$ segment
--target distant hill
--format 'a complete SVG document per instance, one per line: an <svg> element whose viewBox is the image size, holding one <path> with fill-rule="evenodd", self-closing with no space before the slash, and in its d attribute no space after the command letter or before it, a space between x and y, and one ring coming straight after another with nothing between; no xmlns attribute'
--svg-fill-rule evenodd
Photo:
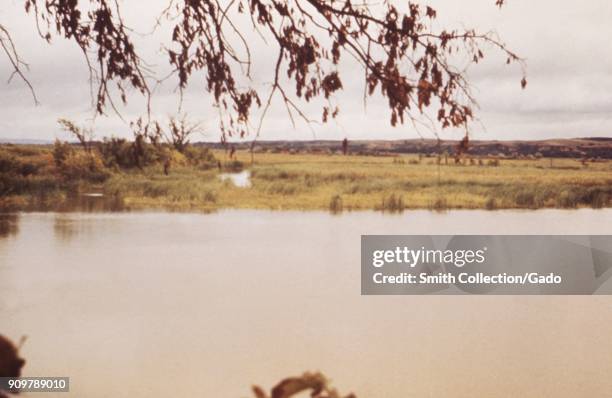
<svg viewBox="0 0 612 398"><path fill-rule="evenodd" d="M586 137L570 139L554 139L531 141L500 141L490 140L470 141L467 152L467 156L487 156L516 158L525 157L546 157L608 159L612 159L612 137ZM408 140L361 140L349 141L349 152L353 154L372 155L422 154L427 155L445 154L454 155L460 141L454 140L414 139ZM294 141L281 140L279 141L257 141L253 147L254 152L301 153L329 153L342 152L342 141L328 140ZM249 141L239 143L199 142L194 144L221 149L233 146L237 149L249 150L253 144ZM48 145L54 142L50 140L26 139L0 139L0 144L33 145Z"/></svg>
<svg viewBox="0 0 612 398"><path fill-rule="evenodd" d="M54 141L50 140L32 139L16 139L4 138L0 138L0 144L4 144L27 145L46 145L53 144Z"/></svg>
<svg viewBox="0 0 612 398"><path fill-rule="evenodd" d="M489 156L518 158L523 157L599 158L604 159L612 159L612 138L602 137L588 137L590 138L556 139L532 141L470 141L467 152L467 156ZM451 155L456 153L460 141L454 140L413 139L409 140L363 140L349 141L349 153L368 155L420 154L431 155L447 153ZM321 153L329 153L340 152L342 148L342 142L329 140L315 140L311 141L257 141L253 148L254 152ZM201 145L206 145L218 148L225 148L234 146L238 149L250 149L252 143L244 142L242 143L229 143L224 145L220 143L197 143Z"/></svg>

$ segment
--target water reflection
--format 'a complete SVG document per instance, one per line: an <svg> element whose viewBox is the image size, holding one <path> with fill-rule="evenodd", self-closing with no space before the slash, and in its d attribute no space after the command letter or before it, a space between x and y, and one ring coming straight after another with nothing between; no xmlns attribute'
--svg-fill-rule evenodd
<svg viewBox="0 0 612 398"><path fill-rule="evenodd" d="M66 201L62 202L57 211L69 211L92 212L118 212L127 210L121 197L117 195L106 195L79 194L69 197L68 197Z"/></svg>
<svg viewBox="0 0 612 398"><path fill-rule="evenodd" d="M26 211L47 212L53 211L58 212L119 212L128 211L129 209L125 204L123 198L118 195L106 195L99 193L73 193L64 198L51 197L44 195L33 197L25 208Z"/></svg>
<svg viewBox="0 0 612 398"><path fill-rule="evenodd" d="M69 213L57 213L54 218L53 229L55 238L65 241L69 241L82 235L93 232L93 223L84 222L77 217L75 218L73 214Z"/></svg>

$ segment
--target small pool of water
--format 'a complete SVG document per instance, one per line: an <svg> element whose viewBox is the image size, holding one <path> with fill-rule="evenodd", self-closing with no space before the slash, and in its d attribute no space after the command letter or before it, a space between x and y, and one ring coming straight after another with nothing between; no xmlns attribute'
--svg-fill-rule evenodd
<svg viewBox="0 0 612 398"><path fill-rule="evenodd" d="M221 173L219 176L222 181L229 180L237 187L246 188L251 186L251 179L250 181L251 173L249 170L242 170L244 171L233 173Z"/></svg>

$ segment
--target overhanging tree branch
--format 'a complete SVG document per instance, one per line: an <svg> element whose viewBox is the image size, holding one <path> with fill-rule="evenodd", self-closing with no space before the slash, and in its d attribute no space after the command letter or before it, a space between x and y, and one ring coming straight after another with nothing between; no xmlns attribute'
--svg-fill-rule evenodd
<svg viewBox="0 0 612 398"><path fill-rule="evenodd" d="M30 81L25 75L24 69L28 70L28 64L21 59L18 53L12 37L9 32L4 26L0 24L0 45L13 69L13 71L9 77L8 82L10 83L15 76L18 76L26 85L30 91L35 104L39 104L39 102L34 89Z"/></svg>
<svg viewBox="0 0 612 398"><path fill-rule="evenodd" d="M232 0L224 4L216 0L171 0L157 21L156 27L167 22L173 29L166 53L181 92L187 87L193 77L201 77L219 110L222 141L228 136L248 134L253 109L264 106L261 114L264 118L275 95L283 101L291 120L296 114L309 124L314 120L301 109L304 102L319 101L323 123L339 115L339 107L331 103L331 98L345 87L346 70L338 65L347 54L364 70L365 97L381 95L389 108L391 124L415 123L431 114L440 128L461 127L467 130L477 105L466 75L467 66L482 61L488 49L499 51L507 63L518 63L523 74L520 81L522 87L526 86L524 61L492 33L481 33L474 30L435 30L432 23L437 17L437 10L411 1L400 9L388 0L374 6L350 0ZM81 48L90 69L91 80L96 86L94 104L97 113L103 113L107 107L115 108L109 85L114 84L122 101L127 102L126 89L134 89L147 99L147 115L151 109L151 92L148 80L159 81L147 67L139 54L121 14L122 5L116 0L90 0L85 2L46 0L25 0L26 11L34 14L38 31L48 41L55 34L71 39ZM250 80L253 60L251 49L253 35L278 54L271 70L271 88L262 104L261 86ZM236 22L241 14L247 14L252 25L250 30ZM13 46L3 47L12 62L17 60ZM262 125L261 118L256 131L258 136ZM496 0L495 5L502 6L504 0Z"/></svg>

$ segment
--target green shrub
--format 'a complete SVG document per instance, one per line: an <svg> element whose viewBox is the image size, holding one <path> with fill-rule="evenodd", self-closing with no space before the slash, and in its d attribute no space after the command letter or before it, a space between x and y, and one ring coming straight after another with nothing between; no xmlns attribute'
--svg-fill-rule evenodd
<svg viewBox="0 0 612 398"><path fill-rule="evenodd" d="M105 138L103 142L99 145L99 149L102 156L103 162L106 167L116 167L126 169L137 168L141 168L164 161L169 157L168 153L169 149L165 146L161 145L157 146L147 142L139 136L135 141L131 142L121 138Z"/></svg>

